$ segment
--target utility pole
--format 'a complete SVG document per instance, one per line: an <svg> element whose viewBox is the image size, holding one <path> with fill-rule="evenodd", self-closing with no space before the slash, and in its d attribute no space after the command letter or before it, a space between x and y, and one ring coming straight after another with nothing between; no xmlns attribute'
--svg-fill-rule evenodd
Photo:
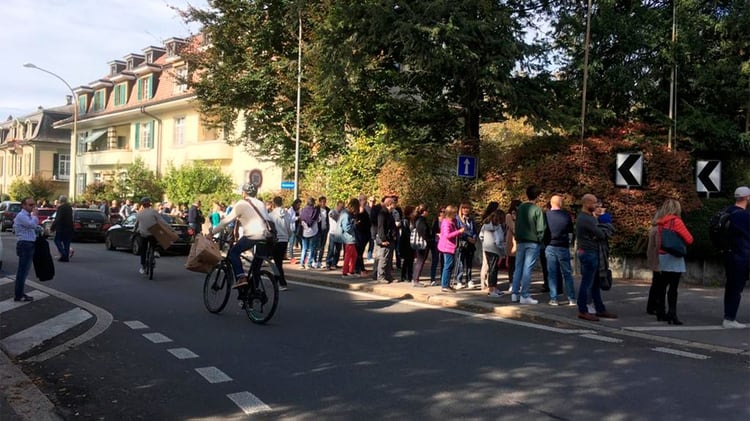
<svg viewBox="0 0 750 421"><path fill-rule="evenodd" d="M669 118L670 122L668 133L668 140L667 149L670 151L676 151L676 127L677 123L676 118L676 107L675 109L676 95L675 89L676 87L676 62L675 53L677 28L676 17L676 0L673 0L673 9L672 42L672 64L670 81Z"/></svg>

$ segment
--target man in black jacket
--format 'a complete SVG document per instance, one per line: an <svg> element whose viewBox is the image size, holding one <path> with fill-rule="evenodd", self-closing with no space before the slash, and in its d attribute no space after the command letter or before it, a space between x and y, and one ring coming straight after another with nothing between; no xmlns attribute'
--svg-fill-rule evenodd
<svg viewBox="0 0 750 421"><path fill-rule="evenodd" d="M51 228L55 233L54 242L60 254L59 261L62 262L68 262L70 257L70 246L73 234L73 214L71 205L68 202L68 198L65 196L59 196L59 202L60 204L56 211L56 216L52 223Z"/></svg>
<svg viewBox="0 0 750 421"><path fill-rule="evenodd" d="M398 233L395 220L392 214L395 204L392 198L387 198L383 201L382 208L377 219L377 229L376 244L378 248L377 280L389 283L393 282L392 271L392 261L395 247L397 243Z"/></svg>

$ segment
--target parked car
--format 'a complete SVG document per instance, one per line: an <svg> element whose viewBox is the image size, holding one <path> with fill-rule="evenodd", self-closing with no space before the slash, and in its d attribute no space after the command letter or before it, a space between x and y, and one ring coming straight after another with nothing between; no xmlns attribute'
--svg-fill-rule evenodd
<svg viewBox="0 0 750 421"><path fill-rule="evenodd" d="M83 208L73 208L73 241L81 241L85 240L104 241L106 233L111 226L105 214L101 211L97 209ZM42 223L43 233L48 236L53 236L55 232L50 229L56 217L56 212Z"/></svg>
<svg viewBox="0 0 750 421"><path fill-rule="evenodd" d="M105 245L108 250L124 249L130 251L135 254L139 254L139 245L136 236L135 230L136 214L131 214L125 220L118 224L113 225L106 233L105 241ZM192 239L194 235L193 231L184 220L178 217L165 214L160 214L164 221L172 227L178 234L178 239L171 245L167 251L177 253L188 254L192 243Z"/></svg>
<svg viewBox="0 0 750 421"><path fill-rule="evenodd" d="M16 215L21 209L21 203L16 201L4 201L0 203L0 208L1 226L0 230L3 232L12 228L14 220Z"/></svg>
<svg viewBox="0 0 750 421"><path fill-rule="evenodd" d="M56 208L38 208L37 210L38 222L41 226L43 224L42 223L56 212Z"/></svg>

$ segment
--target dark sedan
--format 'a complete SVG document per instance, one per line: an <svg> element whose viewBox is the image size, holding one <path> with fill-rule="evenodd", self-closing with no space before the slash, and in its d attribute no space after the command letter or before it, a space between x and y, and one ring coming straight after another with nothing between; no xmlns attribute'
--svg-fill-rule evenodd
<svg viewBox="0 0 750 421"><path fill-rule="evenodd" d="M136 214L131 214L123 221L114 225L106 232L105 243L106 248L110 250L123 249L131 251L135 254L139 254L139 245L134 234L135 230ZM161 214L162 218L168 224L178 233L179 237L166 251L171 252L188 254L192 243L193 233L185 221L178 217L165 214Z"/></svg>
<svg viewBox="0 0 750 421"><path fill-rule="evenodd" d="M100 241L104 241L106 232L111 226L105 214L101 211L97 209L83 208L73 208L73 241L82 241L87 240ZM56 212L41 223L45 235L50 236L54 236L54 231L50 230L57 214Z"/></svg>

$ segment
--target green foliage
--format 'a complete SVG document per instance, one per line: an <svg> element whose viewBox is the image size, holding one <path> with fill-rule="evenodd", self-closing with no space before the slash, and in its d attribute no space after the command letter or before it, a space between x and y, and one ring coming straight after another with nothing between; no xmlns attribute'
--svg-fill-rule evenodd
<svg viewBox="0 0 750 421"><path fill-rule="evenodd" d="M103 200L105 200L109 203L113 199L118 198L114 191L114 185L110 183L95 181L95 182L88 184L85 189L80 198L90 203L98 203Z"/></svg>
<svg viewBox="0 0 750 421"><path fill-rule="evenodd" d="M231 203L239 197L233 190L232 178L223 173L219 166L204 163L200 161L193 161L178 168L170 165L162 180L168 198L172 201L178 203L192 203L197 199L210 203L216 201Z"/></svg>
<svg viewBox="0 0 750 421"><path fill-rule="evenodd" d="M142 197L147 196L153 201L161 200L164 193L164 189L161 182L154 172L147 167L141 158L136 158L133 163L123 168L118 168L119 176L114 180L113 185L114 193L122 199L130 199L137 203Z"/></svg>
<svg viewBox="0 0 750 421"><path fill-rule="evenodd" d="M30 197L36 200L50 200L55 194L55 184L51 179L47 179L40 176L32 176L27 182L19 178L14 180L9 187L9 196L18 201L25 197Z"/></svg>

